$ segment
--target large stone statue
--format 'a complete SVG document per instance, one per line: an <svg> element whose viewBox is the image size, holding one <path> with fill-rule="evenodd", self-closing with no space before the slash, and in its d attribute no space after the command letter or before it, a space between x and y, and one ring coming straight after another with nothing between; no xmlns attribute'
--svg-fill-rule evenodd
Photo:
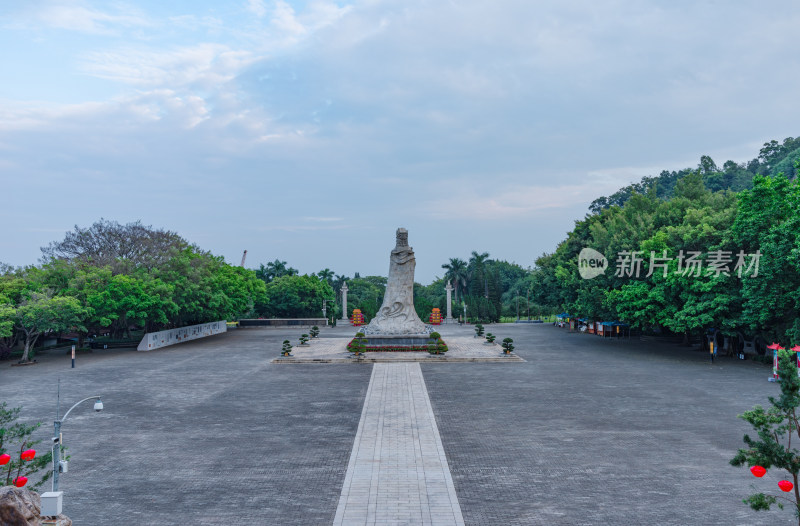
<svg viewBox="0 0 800 526"><path fill-rule="evenodd" d="M390 255L390 264L387 285L382 305L379 311L363 331L366 335L419 335L429 333L431 329L420 320L414 308L413 295L415 260L413 249L408 245L408 233L406 229L400 227L396 233L396 245Z"/></svg>

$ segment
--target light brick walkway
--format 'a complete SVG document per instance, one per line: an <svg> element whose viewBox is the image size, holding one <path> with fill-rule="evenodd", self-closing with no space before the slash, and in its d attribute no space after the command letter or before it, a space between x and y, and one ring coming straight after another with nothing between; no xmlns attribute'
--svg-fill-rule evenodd
<svg viewBox="0 0 800 526"><path fill-rule="evenodd" d="M404 363L392 364L378 363L374 366L335 518L334 525L463 525L464 523L419 363Z"/></svg>

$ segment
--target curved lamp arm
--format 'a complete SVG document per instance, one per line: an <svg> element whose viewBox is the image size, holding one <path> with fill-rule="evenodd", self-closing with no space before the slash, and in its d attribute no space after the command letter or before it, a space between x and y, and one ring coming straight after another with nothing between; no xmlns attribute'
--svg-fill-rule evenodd
<svg viewBox="0 0 800 526"><path fill-rule="evenodd" d="M59 421L63 423L67 418L70 412L76 407L80 404L86 401L95 399L100 400L102 396L92 396L79 401L72 406Z"/></svg>

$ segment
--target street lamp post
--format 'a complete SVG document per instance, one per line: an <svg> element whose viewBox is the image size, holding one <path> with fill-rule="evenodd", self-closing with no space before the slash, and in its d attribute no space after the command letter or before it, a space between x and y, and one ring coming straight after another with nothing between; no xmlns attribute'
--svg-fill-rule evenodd
<svg viewBox="0 0 800 526"><path fill-rule="evenodd" d="M58 408L56 418L54 422L54 433L53 442L54 446L53 455L53 473L52 492L58 492L60 465L61 433L61 426L67 418L72 410L80 404L89 400L95 400L94 409L97 413L103 410L103 404L100 396L93 396L84 399L78 402L71 407L62 418L58 418Z"/></svg>
<svg viewBox="0 0 800 526"><path fill-rule="evenodd" d="M323 305L322 309L323 315L326 319L326 326L328 323L326 312L326 303L331 300L323 299Z"/></svg>

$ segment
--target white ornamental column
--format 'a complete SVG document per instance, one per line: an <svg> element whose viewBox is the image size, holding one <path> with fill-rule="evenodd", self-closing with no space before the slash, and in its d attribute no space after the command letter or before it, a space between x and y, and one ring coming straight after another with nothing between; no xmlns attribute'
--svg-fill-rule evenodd
<svg viewBox="0 0 800 526"><path fill-rule="evenodd" d="M347 296L348 288L346 282L342 286L341 290L342 296L342 316L340 321L347 322L349 321L348 317L347 306Z"/></svg>
<svg viewBox="0 0 800 526"><path fill-rule="evenodd" d="M454 323L454 319L452 318L451 305L452 304L451 297L452 291L454 290L449 280L445 289L446 293L446 316L445 323Z"/></svg>

